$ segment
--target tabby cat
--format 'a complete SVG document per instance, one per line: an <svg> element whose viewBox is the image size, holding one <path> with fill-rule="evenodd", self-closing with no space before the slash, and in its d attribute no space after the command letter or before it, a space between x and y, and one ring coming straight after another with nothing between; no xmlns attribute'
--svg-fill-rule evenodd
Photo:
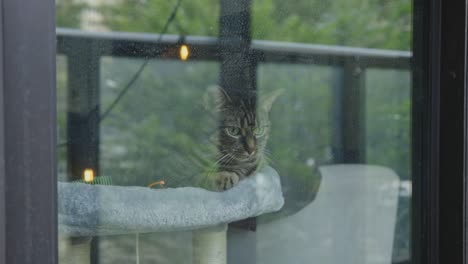
<svg viewBox="0 0 468 264"><path fill-rule="evenodd" d="M251 175L265 164L265 148L270 132L270 123L268 115L273 103L280 93L278 90L264 97L257 102L255 93L247 91L229 91L229 94L220 87L211 86L204 93L201 107L205 109L194 115L202 125L203 131L197 131L200 135L204 133L205 137L192 139L198 144L191 144L177 150L172 150L170 155L160 164L164 164L161 178L168 182L168 187L195 186L215 191L227 190L235 185L241 180Z"/></svg>
<svg viewBox="0 0 468 264"><path fill-rule="evenodd" d="M270 126L269 113L273 103L279 95L281 91L279 90L272 93L257 103L255 92L243 91L237 92L233 91L229 94L220 87L210 87L207 92L208 100L213 103L205 105L211 106L209 110L217 114L219 125L216 138L213 143L216 144L218 153L216 161L217 169L215 175L216 190L226 190L234 186L241 180L251 175L259 168L265 164L265 148L270 132Z"/></svg>

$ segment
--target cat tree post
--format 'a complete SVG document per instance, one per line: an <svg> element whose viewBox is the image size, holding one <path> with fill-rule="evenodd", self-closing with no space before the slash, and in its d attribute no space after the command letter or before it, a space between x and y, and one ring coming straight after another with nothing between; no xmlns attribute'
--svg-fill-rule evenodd
<svg viewBox="0 0 468 264"><path fill-rule="evenodd" d="M193 238L192 242L193 248L193 264L225 264L227 260L227 224L222 224L218 226L193 231Z"/></svg>

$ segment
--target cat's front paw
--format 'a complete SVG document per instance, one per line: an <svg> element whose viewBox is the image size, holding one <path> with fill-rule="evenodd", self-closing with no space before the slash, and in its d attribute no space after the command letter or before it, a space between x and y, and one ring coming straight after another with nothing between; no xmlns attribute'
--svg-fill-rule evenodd
<svg viewBox="0 0 468 264"><path fill-rule="evenodd" d="M238 183L240 179L238 175L234 172L222 171L223 172L219 172L216 181L216 186L218 191L228 190L229 189L233 187Z"/></svg>

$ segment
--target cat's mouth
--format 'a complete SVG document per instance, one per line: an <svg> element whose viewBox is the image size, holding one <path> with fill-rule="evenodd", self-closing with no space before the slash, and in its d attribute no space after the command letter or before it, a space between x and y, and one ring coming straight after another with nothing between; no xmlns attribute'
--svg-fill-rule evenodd
<svg viewBox="0 0 468 264"><path fill-rule="evenodd" d="M244 161L250 161L257 158L257 152L255 151L250 153L246 152L243 153L235 156L235 158L239 161L243 162Z"/></svg>

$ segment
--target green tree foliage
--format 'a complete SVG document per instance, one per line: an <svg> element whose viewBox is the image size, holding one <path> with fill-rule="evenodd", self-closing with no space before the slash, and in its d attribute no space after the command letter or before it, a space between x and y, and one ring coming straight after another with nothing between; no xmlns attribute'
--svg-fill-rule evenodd
<svg viewBox="0 0 468 264"><path fill-rule="evenodd" d="M329 1L317 1L299 0L292 3L287 1L275 0L254 0L253 5L253 35L255 39L264 39L297 42L364 47L371 48L409 50L411 33L411 1L405 0L351 0Z"/></svg>
<svg viewBox="0 0 468 264"><path fill-rule="evenodd" d="M98 11L102 13L105 25L111 29L117 31L145 32L156 33L160 33L169 16L175 7L176 1L152 0L120 0L115 3L99 6ZM184 1L177 13L177 18L171 25L167 33L172 34L183 34L211 36L216 36L218 32L218 22L219 4L219 0L205 0L201 1Z"/></svg>
<svg viewBox="0 0 468 264"><path fill-rule="evenodd" d="M253 39L262 39L297 42L352 46L388 49L409 50L411 37L411 0L355 0L319 1L299 0L292 2L277 0L254 0L252 6ZM156 0L117 0L108 1L101 5L94 11L102 15L104 24L111 30L122 31L159 33L174 7L176 1ZM176 20L169 29L167 33L213 36L218 35L219 5L219 0L198 0L196 1L183 1ZM79 27L80 13L87 6L78 0L57 0L57 24L62 27Z"/></svg>
<svg viewBox="0 0 468 264"><path fill-rule="evenodd" d="M66 27L70 28L79 27L81 21L81 17L82 11L88 6L84 2L80 2L75 0L56 0L56 22L57 26L62 27Z"/></svg>

